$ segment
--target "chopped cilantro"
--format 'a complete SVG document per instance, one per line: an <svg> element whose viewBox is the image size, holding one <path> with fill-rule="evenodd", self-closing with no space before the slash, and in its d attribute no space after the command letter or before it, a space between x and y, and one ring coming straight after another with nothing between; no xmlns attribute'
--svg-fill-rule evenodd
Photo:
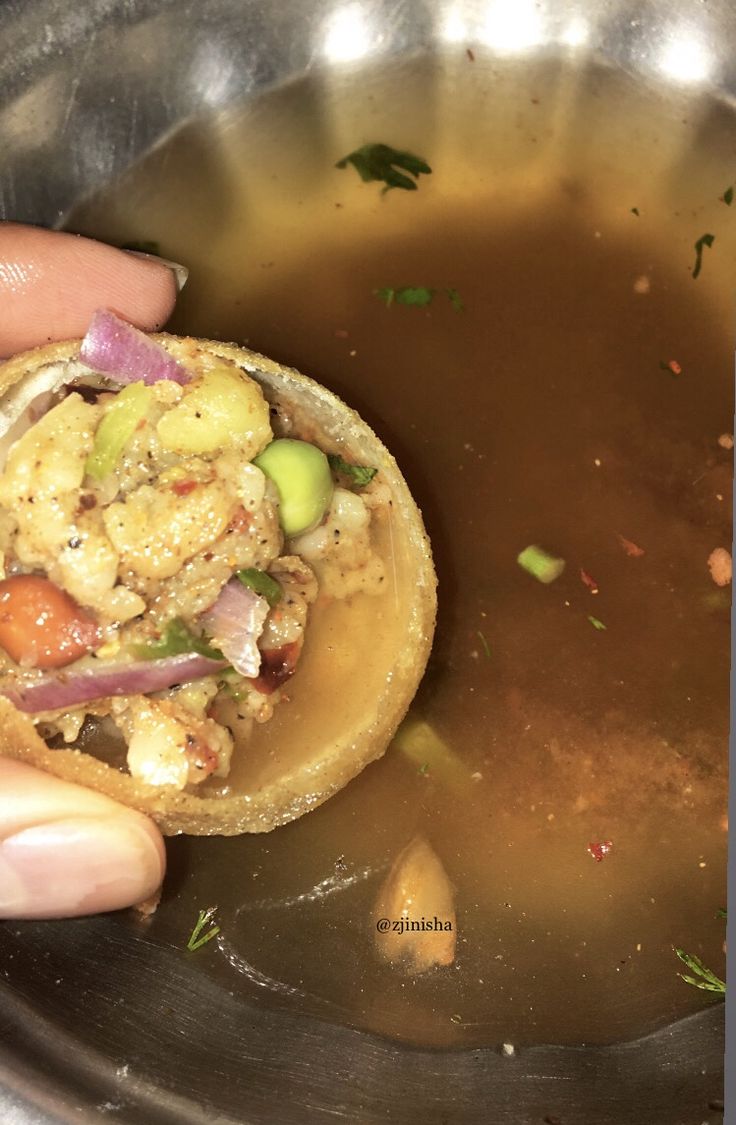
<svg viewBox="0 0 736 1125"><path fill-rule="evenodd" d="M711 248L716 237L712 234L706 233L697 240L694 245L696 256L695 263L692 272L693 279L696 279L700 274L702 266L702 256L704 247Z"/></svg>
<svg viewBox="0 0 736 1125"><path fill-rule="evenodd" d="M445 291L454 310L457 312L463 311L464 307L464 304L456 288L449 288Z"/></svg>
<svg viewBox="0 0 736 1125"><path fill-rule="evenodd" d="M384 192L394 188L409 190L417 190L417 180L420 174L430 174L432 170L425 160L410 153L397 150L385 144L376 143L365 145L355 150L337 162L336 167L344 170L351 163L364 182L376 181L385 183Z"/></svg>
<svg viewBox="0 0 736 1125"><path fill-rule="evenodd" d="M264 597L271 607L277 606L283 595L283 589L277 580L264 571L254 568L246 568L236 572L236 576L243 585L252 590L257 594Z"/></svg>
<svg viewBox="0 0 736 1125"><path fill-rule="evenodd" d="M729 186L723 193L722 200L727 206L731 206L734 196L734 186Z"/></svg>
<svg viewBox="0 0 736 1125"><path fill-rule="evenodd" d="M347 462L338 454L328 454L328 461L332 470L350 478L355 485L359 487L363 487L370 483L378 471L377 468L373 468L361 465L352 464Z"/></svg>
<svg viewBox="0 0 736 1125"><path fill-rule="evenodd" d="M140 660L153 660L181 654L195 652L215 660L223 660L223 654L206 643L203 638L193 633L180 618L174 618L168 623L164 632L158 641L154 641L147 644L132 646L132 652Z"/></svg>
<svg viewBox="0 0 736 1125"><path fill-rule="evenodd" d="M436 290L425 287L418 287L408 286L400 288L386 287L374 291L376 296L385 303L387 307L394 303L410 306L424 307L432 302Z"/></svg>
<svg viewBox="0 0 736 1125"><path fill-rule="evenodd" d="M678 974L685 982L699 989L723 995L726 993L726 983L709 970L697 956L688 954L679 948L675 948L675 952L678 957L695 976L689 976L682 973Z"/></svg>
<svg viewBox="0 0 736 1125"><path fill-rule="evenodd" d="M588 615L588 620L591 624L596 630L603 631L607 629L607 626L601 621L597 618L591 615Z"/></svg>
<svg viewBox="0 0 736 1125"><path fill-rule="evenodd" d="M201 933L214 917L217 907L215 906L204 910L200 910L198 919L190 936L186 947L188 951L193 952L200 948L213 938L220 933L220 927L216 924L204 934Z"/></svg>
<svg viewBox="0 0 736 1125"><path fill-rule="evenodd" d="M716 912L716 917L726 920L727 918L727 908L718 908Z"/></svg>
<svg viewBox="0 0 736 1125"><path fill-rule="evenodd" d="M398 288L392 287L384 287L374 291L375 295L389 307L394 303L410 306L425 307L431 303L438 291L433 288L421 286L407 286ZM464 310L464 305L457 289L449 288L444 290L454 310L458 312Z"/></svg>
<svg viewBox="0 0 736 1125"><path fill-rule="evenodd" d="M142 240L140 241L134 241L124 244L120 248L124 250L160 256L160 243L150 240Z"/></svg>
<svg viewBox="0 0 736 1125"><path fill-rule="evenodd" d="M640 216L640 213L638 208L633 206L630 210L632 214L633 214L638 217Z"/></svg>
<svg viewBox="0 0 736 1125"><path fill-rule="evenodd" d="M429 771L429 762L424 762L419 768L417 772L421 775L426 776Z"/></svg>
<svg viewBox="0 0 736 1125"><path fill-rule="evenodd" d="M490 647L484 633L477 629L477 635L479 638L483 647L486 656L489 660L491 657L491 652Z"/></svg>

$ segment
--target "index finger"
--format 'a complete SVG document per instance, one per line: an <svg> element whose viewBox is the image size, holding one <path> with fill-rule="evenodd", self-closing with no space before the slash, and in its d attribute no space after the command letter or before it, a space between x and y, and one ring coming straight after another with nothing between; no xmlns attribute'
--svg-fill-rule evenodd
<svg viewBox="0 0 736 1125"><path fill-rule="evenodd" d="M81 236L13 223L0 223L0 356L6 356L49 342L83 336L96 308L106 307L145 331L158 330L173 312L177 288L173 271L157 259L145 259Z"/></svg>

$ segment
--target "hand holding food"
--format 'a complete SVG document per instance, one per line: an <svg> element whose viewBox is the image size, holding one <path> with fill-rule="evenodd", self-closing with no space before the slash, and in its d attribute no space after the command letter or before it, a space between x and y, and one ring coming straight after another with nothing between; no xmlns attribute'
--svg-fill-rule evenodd
<svg viewBox="0 0 736 1125"><path fill-rule="evenodd" d="M153 816L165 833L224 834L268 830L316 807L385 750L419 683L434 629L435 578L422 519L392 457L362 420L325 388L256 354L216 342L144 335L108 310L96 311L84 338L21 355L1 366L0 549L3 555L0 687L1 754L82 783Z"/></svg>

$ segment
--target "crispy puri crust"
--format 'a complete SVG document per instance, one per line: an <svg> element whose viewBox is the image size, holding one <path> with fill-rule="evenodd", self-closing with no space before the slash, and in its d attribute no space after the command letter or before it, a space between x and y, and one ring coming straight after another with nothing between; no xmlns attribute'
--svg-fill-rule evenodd
<svg viewBox="0 0 736 1125"><path fill-rule="evenodd" d="M230 360L261 384L267 397L277 397L301 415L315 419L326 438L356 461L377 466L392 492L393 510L404 532L412 573L409 627L392 672L370 715L345 730L343 737L262 788L219 796L204 796L144 784L77 749L49 749L36 732L31 719L0 697L0 754L30 763L66 780L90 787L152 816L165 834L224 835L268 831L301 815L326 800L384 752L417 689L430 652L436 616L436 580L429 543L419 511L393 457L364 421L329 390L300 374L246 349L218 342L160 334L154 337L176 355L192 358L200 351ZM77 367L79 340L42 346L0 364L0 394L7 394L18 382L51 365L62 364Z"/></svg>

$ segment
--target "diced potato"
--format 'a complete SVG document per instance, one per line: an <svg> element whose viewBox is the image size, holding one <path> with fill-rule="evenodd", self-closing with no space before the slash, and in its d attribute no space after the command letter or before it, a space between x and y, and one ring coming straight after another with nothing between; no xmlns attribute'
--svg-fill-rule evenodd
<svg viewBox="0 0 736 1125"><path fill-rule="evenodd" d="M75 533L63 548L56 563L49 570L49 576L66 590L81 605L92 607L109 620L116 620L108 615L110 593L117 580L119 558L106 534L101 515L96 509L77 518Z"/></svg>
<svg viewBox="0 0 736 1125"><path fill-rule="evenodd" d="M186 388L180 402L162 416L157 426L158 437L164 447L182 455L214 453L220 450L236 447L242 451L246 460L251 460L268 444L272 437L269 415L269 407L257 383L240 373L233 367L223 364L209 370Z"/></svg>
<svg viewBox="0 0 736 1125"><path fill-rule="evenodd" d="M0 503L10 508L18 497L27 498L30 494L43 498L53 494L75 490L82 485L85 461L91 451L100 408L85 402L80 395L72 393L46 414L15 443L9 452L4 472L0 478Z"/></svg>
<svg viewBox="0 0 736 1125"><path fill-rule="evenodd" d="M205 484L199 484L185 495L144 485L129 495L126 502L113 504L103 513L107 533L125 566L141 577L159 579L171 577L178 572L184 563L212 543L222 534L233 515L238 502L218 480Z"/></svg>
<svg viewBox="0 0 736 1125"><path fill-rule="evenodd" d="M266 478L263 472L255 465L245 460L242 454L238 451L226 451L215 461L215 469L219 477L225 481L238 496L246 512L254 512L260 507L264 499L266 487Z"/></svg>
<svg viewBox="0 0 736 1125"><path fill-rule="evenodd" d="M335 598L345 598L355 593L380 594L383 588L385 569L381 558L373 551L370 535L371 514L360 496L345 489L335 488L326 518L312 531L291 539L292 550L311 564L317 573L322 592Z"/></svg>
<svg viewBox="0 0 736 1125"><path fill-rule="evenodd" d="M184 708L168 700L154 701L141 696L132 699L127 710L115 718L128 739L127 763L132 776L151 785L170 785L181 790L188 784L198 784L212 774L224 776L228 774L233 745L230 733L210 719L197 719Z"/></svg>
<svg viewBox="0 0 736 1125"><path fill-rule="evenodd" d="M74 392L46 414L14 444L9 452L4 472L0 477L0 503L14 513L19 527L14 549L22 563L48 568L62 546L73 535L79 488L83 482L85 462L92 448L100 408L85 402Z"/></svg>

